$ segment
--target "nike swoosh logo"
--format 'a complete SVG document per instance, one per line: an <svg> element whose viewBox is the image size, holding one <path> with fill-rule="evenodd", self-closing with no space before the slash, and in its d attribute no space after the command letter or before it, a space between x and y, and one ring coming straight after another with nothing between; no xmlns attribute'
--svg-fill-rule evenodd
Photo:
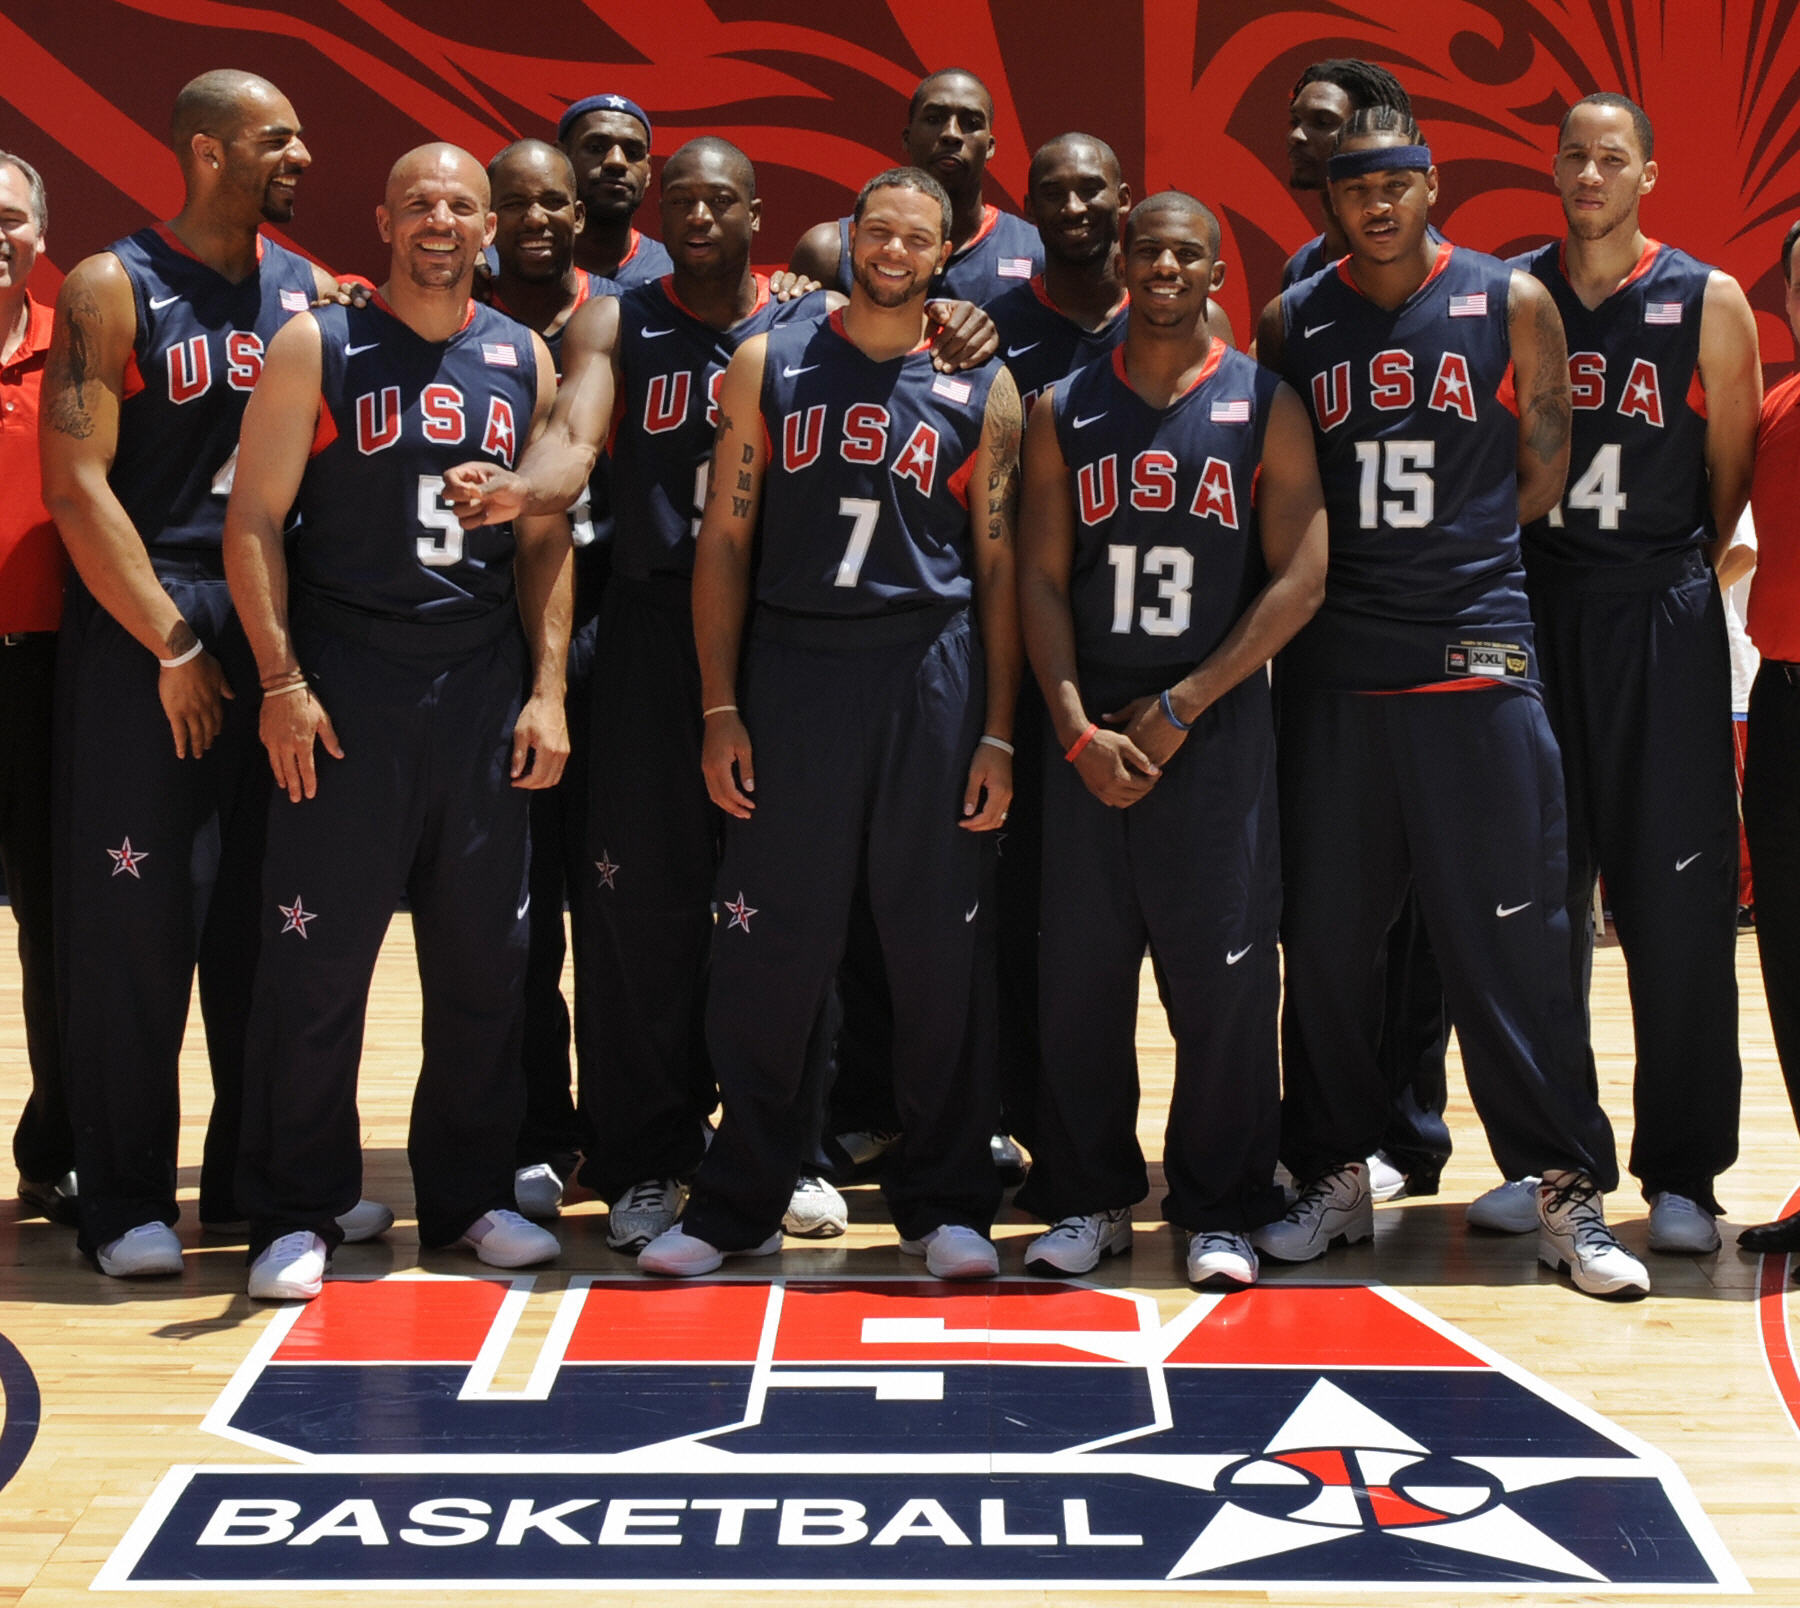
<svg viewBox="0 0 1800 1608"><path fill-rule="evenodd" d="M379 341L360 345L352 345L346 344L344 348L344 356L351 357L375 349L380 345Z"/></svg>
<svg viewBox="0 0 1800 1608"><path fill-rule="evenodd" d="M1335 319L1315 326L1307 326L1303 332L1304 337L1309 338L1334 326Z"/></svg>
<svg viewBox="0 0 1800 1608"><path fill-rule="evenodd" d="M1085 417L1077 417L1072 420L1072 427L1078 430L1107 416L1106 411L1094 415Z"/></svg>
<svg viewBox="0 0 1800 1608"><path fill-rule="evenodd" d="M965 923L971 923L979 909L979 899L966 913L964 918Z"/></svg>
<svg viewBox="0 0 1800 1608"><path fill-rule="evenodd" d="M1008 347L1006 355L1010 358L1033 350L1042 344L1041 340L1022 345Z"/></svg>
<svg viewBox="0 0 1800 1608"><path fill-rule="evenodd" d="M1698 852L1682 860L1677 860L1675 868L1678 873L1684 870L1695 861L1702 856Z"/></svg>
<svg viewBox="0 0 1800 1608"><path fill-rule="evenodd" d="M529 892L524 901L518 908L516 912L516 919L524 919L530 907L531 900Z"/></svg>
<svg viewBox="0 0 1800 1608"><path fill-rule="evenodd" d="M159 299L155 298L149 299L148 305L151 310L159 310L181 300L178 294Z"/></svg>
<svg viewBox="0 0 1800 1608"><path fill-rule="evenodd" d="M1523 903L1509 907L1497 904L1495 913L1498 918L1504 919L1529 907L1532 901L1527 901Z"/></svg>
<svg viewBox="0 0 1800 1608"><path fill-rule="evenodd" d="M647 328L641 330L640 334L643 339L655 339L673 333L673 327L652 330Z"/></svg>
<svg viewBox="0 0 1800 1608"><path fill-rule="evenodd" d="M792 378L814 370L820 365L810 365L802 367L784 366L784 377Z"/></svg>
<svg viewBox="0 0 1800 1608"><path fill-rule="evenodd" d="M1234 966L1255 946L1251 944L1234 952L1228 952L1225 963L1229 966Z"/></svg>

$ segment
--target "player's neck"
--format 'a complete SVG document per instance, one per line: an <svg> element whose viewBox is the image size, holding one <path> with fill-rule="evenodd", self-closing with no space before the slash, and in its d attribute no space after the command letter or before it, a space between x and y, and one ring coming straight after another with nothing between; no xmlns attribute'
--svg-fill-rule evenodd
<svg viewBox="0 0 1800 1608"><path fill-rule="evenodd" d="M207 216L205 210L189 205L165 226L189 253L232 283L242 282L256 272L258 265L258 224Z"/></svg>
<svg viewBox="0 0 1800 1608"><path fill-rule="evenodd" d="M728 329L746 317L755 309L758 293L755 276L746 261L735 279L727 275L712 278L684 275L679 265L673 271L671 288L679 304L701 322L717 330Z"/></svg>
<svg viewBox="0 0 1800 1608"><path fill-rule="evenodd" d="M510 274L503 266L492 282L492 295L497 304L508 314L540 334L549 335L559 328L575 305L581 283L578 271L571 266L560 277L549 280L526 280Z"/></svg>
<svg viewBox="0 0 1800 1608"><path fill-rule="evenodd" d="M1102 258L1086 263L1072 265L1047 256L1044 272L1044 293L1060 313L1090 331L1101 325L1118 306L1125 293L1123 284L1115 268L1115 255L1110 249Z"/></svg>
<svg viewBox="0 0 1800 1608"><path fill-rule="evenodd" d="M952 197L952 223L951 238L953 252L962 250L980 231L986 215L986 207L980 187L977 183L970 194Z"/></svg>
<svg viewBox="0 0 1800 1608"><path fill-rule="evenodd" d="M849 304L843 309L843 329L846 336L865 356L878 363L910 353L926 339L930 329L922 297L912 299L898 307L888 308L879 306L862 294L860 285L853 285Z"/></svg>
<svg viewBox="0 0 1800 1608"><path fill-rule="evenodd" d="M575 240L574 261L577 268L607 277L613 276L631 250L632 222L629 216L616 220L601 220L590 216L582 232Z"/></svg>
<svg viewBox="0 0 1800 1608"><path fill-rule="evenodd" d="M429 289L415 285L409 280L393 277L379 287L378 294L397 317L424 340L439 343L449 340L463 328L469 317L469 299L472 283L472 273L453 286Z"/></svg>
<svg viewBox="0 0 1800 1608"><path fill-rule="evenodd" d="M11 361L26 341L30 320L30 305L27 288L23 283L0 290L0 363Z"/></svg>
<svg viewBox="0 0 1800 1608"><path fill-rule="evenodd" d="M1134 392L1150 407L1162 409L1192 388L1211 353L1213 338L1205 328L1204 313L1199 321L1176 328L1160 328L1136 320L1129 326L1122 351L1126 381Z"/></svg>
<svg viewBox="0 0 1800 1608"><path fill-rule="evenodd" d="M1578 298L1591 309L1614 293L1638 266L1649 243L1634 217L1599 239L1582 239L1570 234L1564 241L1562 255L1565 276Z"/></svg>
<svg viewBox="0 0 1800 1608"><path fill-rule="evenodd" d="M1397 308L1416 292L1431 275L1439 253L1439 244L1425 233L1416 249L1391 262L1378 262L1350 253L1350 274L1355 286L1365 299L1388 310Z"/></svg>
<svg viewBox="0 0 1800 1608"><path fill-rule="evenodd" d="M1328 191L1321 191L1319 198L1323 244L1323 260L1328 264L1349 253L1349 243L1340 223L1330 208Z"/></svg>

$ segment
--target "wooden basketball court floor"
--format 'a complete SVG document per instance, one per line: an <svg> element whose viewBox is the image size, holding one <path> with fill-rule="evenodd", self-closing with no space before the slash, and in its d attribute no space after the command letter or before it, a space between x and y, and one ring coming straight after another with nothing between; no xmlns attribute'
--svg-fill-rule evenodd
<svg viewBox="0 0 1800 1608"><path fill-rule="evenodd" d="M1800 1151L1773 1053L1751 933L1739 939L1745 1085L1741 1161L1720 1185L1729 1212L1724 1249L1706 1258L1647 1257L1657 1286L1651 1299L1623 1307L1588 1300L1535 1266L1534 1240L1475 1237L1464 1231L1462 1206L1496 1177L1454 1069L1451 1119L1458 1146L1439 1197L1378 1207L1376 1245L1337 1252L1313 1268L1266 1274L1266 1283L1295 1279L1380 1280L1580 1405L1673 1458L1759 1604L1800 1604L1800 1392L1784 1350L1793 1306L1775 1269L1735 1250L1732 1226L1777 1215L1800 1183ZM195 1030L183 1060L183 1276L133 1285L100 1278L77 1257L70 1232L0 1207L0 1332L25 1358L41 1392L41 1423L23 1463L0 1492L0 1603L46 1608L118 1595L93 1582L171 1466L278 1462L207 1432L201 1421L278 1312L245 1297L242 1245L203 1241L192 1215L206 1077ZM461 1276L479 1271L466 1255L418 1252L402 1145L418 1023L410 932L396 921L379 969L361 1086L369 1195L390 1202L402 1219L384 1241L342 1250L334 1272L371 1277L420 1269ZM919 1270L896 1254L874 1190L854 1189L849 1236L826 1243L786 1242L780 1272L890 1276ZM1630 1018L1620 954L1609 940L1597 957L1593 1020L1604 1094L1625 1154L1629 1140ZM1139 1213L1135 1254L1103 1265L1093 1282L1150 1293L1166 1316L1187 1299L1177 1235L1155 1221L1161 1177ZM588 1203L562 1216L562 1260L538 1275L537 1291L555 1295L580 1273L623 1274L628 1266L605 1249L603 1208ZM25 1080L10 918L0 920L0 1122L10 1134ZM1139 1037L1147 1084L1140 1126L1148 1154L1156 1155L1170 1071L1169 1040L1146 972ZM1468 1592L1448 1586L1407 1595L1422 1602L1700 1601L1684 1589L1642 1595L1576 1587ZM770 1592L582 1589L531 1591L528 1602L769 1603ZM1348 1582L1241 1591L1196 1585L1191 1601L1368 1603L1372 1593ZM548 1325L551 1303L532 1296L501 1362L496 1383L523 1382ZM980 1591L991 1604L1168 1601L1168 1595L1047 1587ZM311 1591L305 1600L440 1603L455 1590ZM1008 1208L996 1227L1004 1271L1016 1273L1033 1225ZM1611 1198L1609 1216L1642 1255L1645 1207L1628 1188ZM807 1594L823 1607L928 1597L855 1587ZM149 1596L228 1605L263 1601L264 1592L196 1587Z"/></svg>

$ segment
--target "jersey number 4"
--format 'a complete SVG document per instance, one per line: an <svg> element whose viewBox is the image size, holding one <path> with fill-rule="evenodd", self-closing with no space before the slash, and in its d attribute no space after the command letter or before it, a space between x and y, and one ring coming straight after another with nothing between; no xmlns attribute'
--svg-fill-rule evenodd
<svg viewBox="0 0 1800 1608"><path fill-rule="evenodd" d="M1558 529L1564 526L1563 508L1594 513L1597 529L1612 531L1619 529L1621 515L1627 507L1627 496L1621 489L1621 449L1618 443L1606 443L1599 447L1585 472L1569 486L1563 503L1552 509L1547 522Z"/></svg>

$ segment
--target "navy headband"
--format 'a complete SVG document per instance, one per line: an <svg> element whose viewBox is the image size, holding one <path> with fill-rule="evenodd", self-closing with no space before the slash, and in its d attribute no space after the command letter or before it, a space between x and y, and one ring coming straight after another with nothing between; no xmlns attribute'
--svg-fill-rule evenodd
<svg viewBox="0 0 1800 1608"><path fill-rule="evenodd" d="M1430 148L1422 143L1394 146L1378 146L1347 152L1334 153L1328 160L1328 179L1334 182L1375 172L1397 170L1427 171L1433 165Z"/></svg>
<svg viewBox="0 0 1800 1608"><path fill-rule="evenodd" d="M617 94L597 94L580 99L567 107L559 120L556 137L559 144L566 139L569 129L582 117L595 111L616 111L636 119L644 127L647 145L653 136L650 118L634 100Z"/></svg>

